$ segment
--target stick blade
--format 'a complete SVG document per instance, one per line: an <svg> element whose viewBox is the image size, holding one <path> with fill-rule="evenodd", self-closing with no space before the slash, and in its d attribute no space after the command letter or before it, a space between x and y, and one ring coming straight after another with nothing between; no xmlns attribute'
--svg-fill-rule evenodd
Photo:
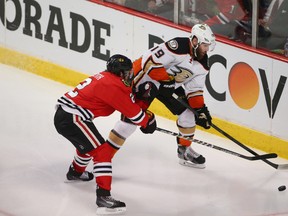
<svg viewBox="0 0 288 216"><path fill-rule="evenodd" d="M278 157L279 156L275 153L267 153L269 154L258 155L254 157L253 156L253 160L258 160L269 159Z"/></svg>
<svg viewBox="0 0 288 216"><path fill-rule="evenodd" d="M277 167L278 170L287 170L288 168L288 164L279 164Z"/></svg>

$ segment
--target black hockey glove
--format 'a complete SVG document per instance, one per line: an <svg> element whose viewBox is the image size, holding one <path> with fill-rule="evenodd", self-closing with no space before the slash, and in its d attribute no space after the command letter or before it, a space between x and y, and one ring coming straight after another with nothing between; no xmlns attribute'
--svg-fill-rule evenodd
<svg viewBox="0 0 288 216"><path fill-rule="evenodd" d="M205 105L205 103L203 107L199 109L195 109L198 114L198 117L196 119L196 124L206 129L209 129L212 123L212 117L211 117L207 107Z"/></svg>
<svg viewBox="0 0 288 216"><path fill-rule="evenodd" d="M151 111L147 110L146 109L146 113L149 117L148 123L147 123L146 127L140 127L140 130L145 134L151 134L155 131L157 126L155 116Z"/></svg>
<svg viewBox="0 0 288 216"><path fill-rule="evenodd" d="M158 90L155 84L151 82L146 82L141 84L140 84L138 88L138 92L135 92L135 94L136 98L141 100L146 101L150 104L154 99L158 93Z"/></svg>
<svg viewBox="0 0 288 216"><path fill-rule="evenodd" d="M169 76L169 80L165 81L159 81L160 84L159 89L159 94L160 94L165 97L171 97L175 89L175 78L173 76Z"/></svg>

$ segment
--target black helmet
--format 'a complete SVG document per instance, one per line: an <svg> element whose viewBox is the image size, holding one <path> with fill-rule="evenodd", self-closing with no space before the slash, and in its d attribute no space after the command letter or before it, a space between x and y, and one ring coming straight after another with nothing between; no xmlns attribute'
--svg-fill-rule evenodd
<svg viewBox="0 0 288 216"><path fill-rule="evenodd" d="M126 71L130 71L132 68L132 61L128 58L125 56L118 54L111 56L108 60L106 65L107 67L107 71L108 71L115 74L119 76L121 76L121 72L124 73Z"/></svg>

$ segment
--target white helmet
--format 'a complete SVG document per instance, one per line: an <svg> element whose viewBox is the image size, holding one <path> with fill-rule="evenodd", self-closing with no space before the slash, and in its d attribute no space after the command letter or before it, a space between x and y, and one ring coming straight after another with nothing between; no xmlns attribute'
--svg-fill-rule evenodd
<svg viewBox="0 0 288 216"><path fill-rule="evenodd" d="M195 37L198 39L198 43L197 47L202 43L210 44L209 51L213 51L215 47L216 43L215 40L215 36L210 27L206 24L196 24L192 27L191 32L191 37L190 35L191 42L194 37Z"/></svg>

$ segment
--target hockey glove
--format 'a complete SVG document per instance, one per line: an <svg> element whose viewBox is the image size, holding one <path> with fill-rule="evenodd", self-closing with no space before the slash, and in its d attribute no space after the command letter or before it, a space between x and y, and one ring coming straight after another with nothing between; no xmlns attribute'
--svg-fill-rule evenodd
<svg viewBox="0 0 288 216"><path fill-rule="evenodd" d="M155 131L157 126L155 116L151 111L147 110L146 111L147 116L148 114L149 119L147 123L146 127L140 127L140 130L145 134L151 134Z"/></svg>
<svg viewBox="0 0 288 216"><path fill-rule="evenodd" d="M165 97L171 97L175 89L175 80L174 76L169 76L169 80L161 81L158 82L160 83L159 90L159 94L163 95Z"/></svg>
<svg viewBox="0 0 288 216"><path fill-rule="evenodd" d="M204 106L201 108L200 109L196 109L196 111L198 114L198 118L196 118L196 124L206 129L209 129L212 123L212 117L211 117L207 107L206 107L204 103Z"/></svg>
<svg viewBox="0 0 288 216"><path fill-rule="evenodd" d="M136 93L135 91L136 98L141 100L146 101L150 104L156 96L158 94L158 90L156 86L153 82L146 82L141 84L140 84Z"/></svg>

